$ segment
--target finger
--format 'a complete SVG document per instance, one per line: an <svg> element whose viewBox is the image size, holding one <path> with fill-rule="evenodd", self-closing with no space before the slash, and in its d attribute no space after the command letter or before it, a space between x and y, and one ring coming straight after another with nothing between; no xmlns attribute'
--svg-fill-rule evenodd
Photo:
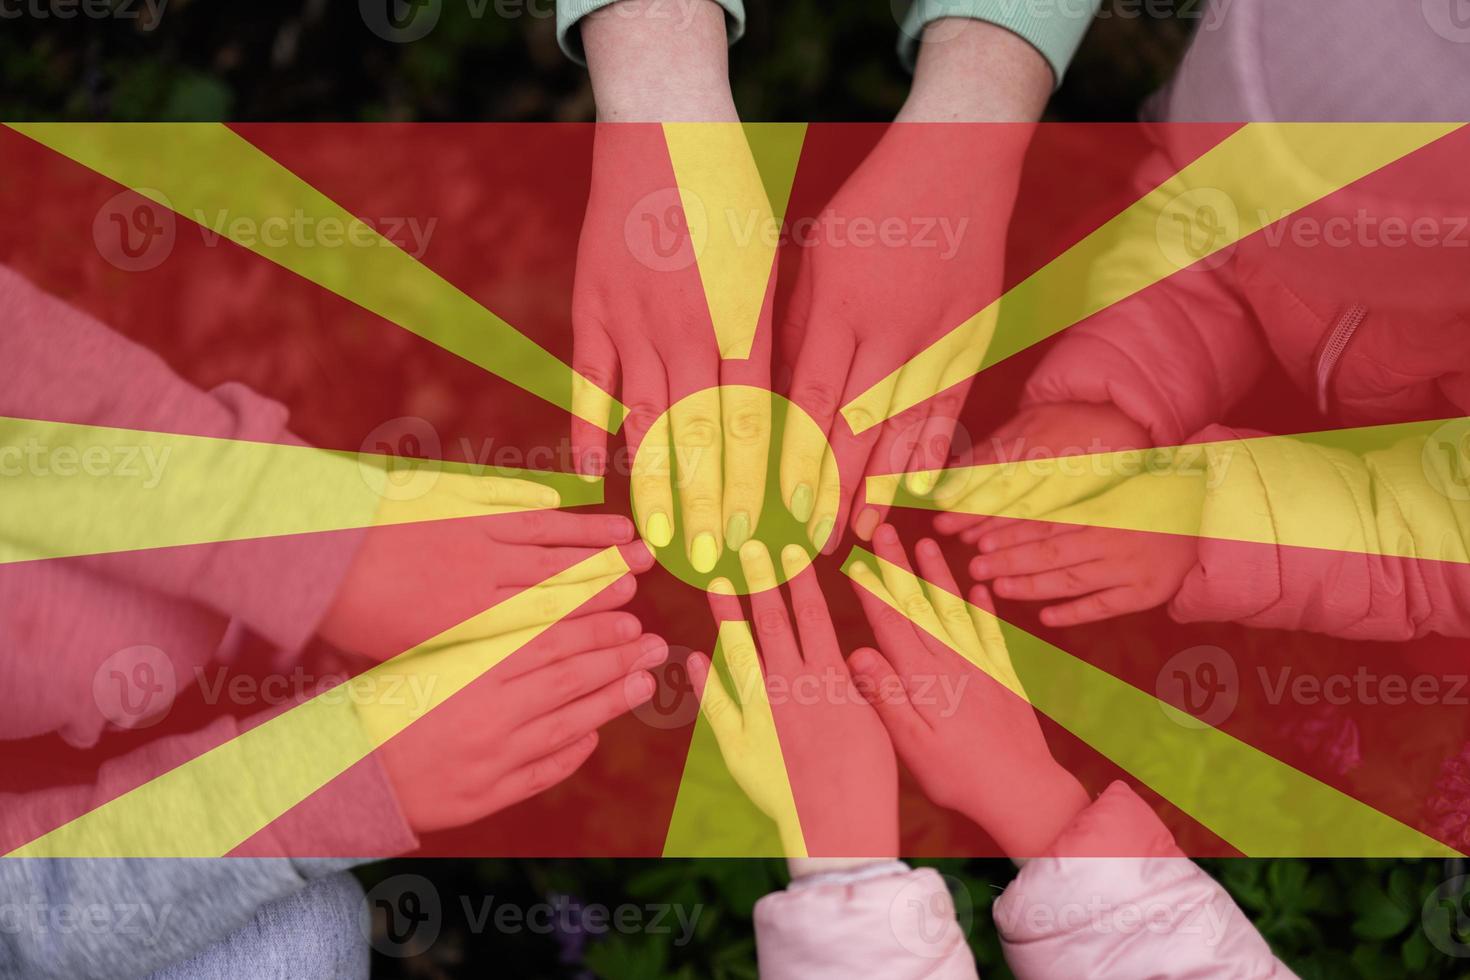
<svg viewBox="0 0 1470 980"><path fill-rule="evenodd" d="M608 432L606 427L610 422L612 399L609 393L617 391L617 352L601 324L589 318L574 318L572 369L581 378L573 380L572 399L571 448L577 471L581 475L594 478L603 476L606 470Z"/></svg>
<svg viewBox="0 0 1470 980"><path fill-rule="evenodd" d="M1067 627L1097 622L1145 609L1149 604L1131 587L1123 586L1103 590L1076 601L1042 609L1040 618L1045 625L1053 627Z"/></svg>
<svg viewBox="0 0 1470 980"><path fill-rule="evenodd" d="M995 609L992 596L983 585L977 585L970 589L968 611L977 634L980 638L984 652L986 668L990 674L1020 696L1025 697L1019 678L1014 668Z"/></svg>
<svg viewBox="0 0 1470 980"><path fill-rule="evenodd" d="M549 753L574 742L649 700L654 692L657 683L651 674L640 671L613 681L590 694L550 711L519 727L510 737L510 752L524 752L527 756Z"/></svg>
<svg viewBox="0 0 1470 980"><path fill-rule="evenodd" d="M740 551L741 565L749 590L756 635L769 673L791 678L800 670L801 657L769 553L764 544L758 541L749 541Z"/></svg>
<svg viewBox="0 0 1470 980"><path fill-rule="evenodd" d="M1082 564L1102 558L1107 554L1104 543L1083 529L1069 528L1070 533L1060 533L1010 548L979 555L971 561L969 569L972 577L980 581L1037 574Z"/></svg>
<svg viewBox="0 0 1470 980"><path fill-rule="evenodd" d="M589 732L581 738L544 757L495 778L484 806L485 813L494 813L553 788L574 774L593 754L598 744L597 732Z"/></svg>
<svg viewBox="0 0 1470 980"><path fill-rule="evenodd" d="M808 529L813 541L820 539L824 521L830 520L834 528L846 528L850 510L864 493L862 478L873 450L888 426L867 413L879 405L886 414L893 385L887 382L878 396L866 395L862 408L856 408L833 427L830 438L833 463L823 467L819 496L820 510L813 517ZM887 353L872 347L863 347L856 350L843 397L843 404L853 403L874 377L882 377L886 372ZM879 523L877 510L873 509L868 517L854 521L854 529L861 537L864 530L870 533ZM829 534L822 552L827 555L836 551L841 535Z"/></svg>
<svg viewBox="0 0 1470 980"><path fill-rule="evenodd" d="M560 494L552 487L532 481L499 476L480 476L464 473L440 473L428 498L428 502L443 501L448 495L482 505L492 511L510 508L550 509L560 505Z"/></svg>
<svg viewBox="0 0 1470 980"><path fill-rule="evenodd" d="M726 690L718 675L712 670L710 660L702 654L695 653L688 656L686 664L692 687L699 698L700 710L711 727L723 754L728 758L737 753L743 729L743 717L739 706Z"/></svg>
<svg viewBox="0 0 1470 980"><path fill-rule="evenodd" d="M977 536L979 549L983 552L990 553L1068 533L1078 530L1075 525L1061 524L1049 521L1015 521L1003 520L997 522L995 527L987 529Z"/></svg>
<svg viewBox="0 0 1470 980"><path fill-rule="evenodd" d="M782 560L787 578L803 659L810 666L839 666L844 663L838 638L815 568L810 566L806 551L795 545L789 545L782 551Z"/></svg>
<svg viewBox="0 0 1470 980"><path fill-rule="evenodd" d="M959 414L968 396L970 384L966 381L930 402L929 413L915 441L912 454L906 469L912 474L906 482L909 490L919 496L929 495L939 487L939 477L949 460Z"/></svg>
<svg viewBox="0 0 1470 980"><path fill-rule="evenodd" d="M717 625L729 622L744 622L745 614L733 584L726 578L717 578L712 580L706 590L707 597L713 617Z"/></svg>
<svg viewBox="0 0 1470 980"><path fill-rule="evenodd" d="M655 548L665 548L674 538L673 474L668 414L668 386L661 360L649 348L638 348L625 353L624 396L629 403L625 430L627 444L635 456L629 483L634 516L643 538Z"/></svg>
<svg viewBox="0 0 1470 980"><path fill-rule="evenodd" d="M457 640L506 634L548 626L564 618L619 608L632 599L637 589L636 577L625 572L578 583L563 583L535 586L528 589L505 588L492 591L490 605L505 607L468 621L455 631Z"/></svg>
<svg viewBox="0 0 1470 980"><path fill-rule="evenodd" d="M915 556L925 592L947 634L961 644L961 649L972 654L984 654L983 645L971 619L967 605L961 596L961 591L937 543L930 539L922 539L915 548Z"/></svg>
<svg viewBox="0 0 1470 980"><path fill-rule="evenodd" d="M849 569L853 587L881 650L902 676L911 676L934 670L934 660L932 652L912 624L896 606L881 578L865 563L856 563Z"/></svg>
<svg viewBox="0 0 1470 980"><path fill-rule="evenodd" d="M1037 601L1075 597L1089 594L1106 587L1120 584L1120 574L1111 561L1099 560L1035 574L1000 578L991 583L995 593L1005 598L1023 601Z"/></svg>
<svg viewBox="0 0 1470 980"><path fill-rule="evenodd" d="M855 688L874 707L900 754L921 751L919 740L929 729L928 723L910 702L901 678L883 656L870 648L863 648L854 652L848 662L853 672Z"/></svg>
<svg viewBox="0 0 1470 980"><path fill-rule="evenodd" d="M521 676L558 660L588 651L614 647L637 639L643 630L639 618L627 612L604 611L588 615L565 619L552 626L534 646L534 654L530 656L511 656L498 669L507 680Z"/></svg>
<svg viewBox="0 0 1470 980"><path fill-rule="evenodd" d="M632 673L649 670L662 664L668 657L668 645L658 636L648 635L613 647L580 653L560 659L508 681L505 686L506 703L518 718L534 719L592 693Z"/></svg>
<svg viewBox="0 0 1470 980"><path fill-rule="evenodd" d="M959 638L951 638L916 578L894 527L884 524L874 534L874 551L883 561L879 571L889 592L900 608L918 628L920 635L927 634L926 642L937 642L942 645L952 640L958 642Z"/></svg>
<svg viewBox="0 0 1470 980"><path fill-rule="evenodd" d="M789 399L801 412L788 412L783 429L779 465L779 475L782 498L793 517L803 523L811 522L814 513L830 436L843 393L847 389L849 372L854 354L853 334L844 327L834 325L808 331L796 360ZM801 416L803 412L814 426Z"/></svg>
<svg viewBox="0 0 1470 980"><path fill-rule="evenodd" d="M686 553L696 571L706 574L712 571L719 558L722 544L723 451L720 394L718 387L711 386L680 399L671 411L672 440L677 488Z"/></svg>
<svg viewBox="0 0 1470 980"><path fill-rule="evenodd" d="M863 540L870 540L878 525L884 522L890 510L888 499L865 500L860 507L857 502L858 496L865 494L868 478L904 472L909 458L912 454L915 437L925 421L925 407L919 406L909 411L900 419L893 419L876 428L877 438L870 450L862 472L854 483L851 517L852 530Z"/></svg>
<svg viewBox="0 0 1470 980"><path fill-rule="evenodd" d="M723 527L726 547L737 552L756 532L763 511L772 422L772 396L769 390L752 386L724 385L721 389L724 447Z"/></svg>
<svg viewBox="0 0 1470 980"><path fill-rule="evenodd" d="M484 533L493 540L507 544L542 545L568 545L589 548L598 548L631 543L636 529L627 518L618 515L578 514L555 511L535 511L498 517L486 522Z"/></svg>

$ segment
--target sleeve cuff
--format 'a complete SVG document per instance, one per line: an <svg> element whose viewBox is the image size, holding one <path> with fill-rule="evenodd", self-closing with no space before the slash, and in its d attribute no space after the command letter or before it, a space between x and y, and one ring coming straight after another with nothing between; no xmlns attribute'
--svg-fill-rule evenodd
<svg viewBox="0 0 1470 980"><path fill-rule="evenodd" d="M1055 4L1029 4L998 0L914 0L902 22L898 49L901 61L912 72L925 27L932 21L950 17L982 20L1007 29L1031 44L1049 63L1058 87L1102 0L1076 0Z"/></svg>
<svg viewBox="0 0 1470 980"><path fill-rule="evenodd" d="M585 67L586 63L578 25L581 19L599 9L617 2L619 0L557 0L556 9L558 42L565 55L576 63ZM744 33L746 17L743 0L712 0L720 5L726 13L728 39L732 46ZM669 6L676 17L680 5L674 4Z"/></svg>

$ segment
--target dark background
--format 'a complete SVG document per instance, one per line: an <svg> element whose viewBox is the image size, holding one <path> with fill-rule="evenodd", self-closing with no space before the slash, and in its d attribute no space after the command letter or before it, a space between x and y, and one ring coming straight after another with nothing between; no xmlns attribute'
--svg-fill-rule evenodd
<svg viewBox="0 0 1470 980"><path fill-rule="evenodd" d="M436 29L414 43L385 42L367 29L353 0L239 3L172 0L154 23L139 4L116 4L113 17L60 19L44 1L0 0L0 9L21 14L0 21L0 118L11 120L446 121L587 121L595 111L584 71L565 60L556 46L550 1L504 2L476 18L466 0L446 0ZM527 860L404 860L367 865L360 873L369 887L403 874L418 874L430 880L442 907L440 939L419 956L388 956L379 921L376 973L386 977L441 977L465 974L520 977L711 978L755 976L751 910L757 898L784 883L784 864L775 861ZM1428 941L1420 913L1436 884L1460 870L1436 862L1259 860L1202 861L1224 882L1283 956L1304 977L1470 976L1462 960L1441 956ZM749 34L732 52L733 91L746 120L879 121L891 118L905 96L908 81L894 54L898 23L888 0L749 0ZM1143 100L1168 77L1187 43L1198 5L1183 1L1173 17L1112 15L1096 22L1047 114L1060 122L1134 120ZM524 908L564 895L585 903L655 905L674 903L699 912L697 936L685 946L663 933L592 935L575 929L548 934L477 927L461 900L475 910L487 899ZM1006 861L928 861L948 874L960 908L972 912L969 934L985 977L1007 977L987 909L1014 872Z"/></svg>

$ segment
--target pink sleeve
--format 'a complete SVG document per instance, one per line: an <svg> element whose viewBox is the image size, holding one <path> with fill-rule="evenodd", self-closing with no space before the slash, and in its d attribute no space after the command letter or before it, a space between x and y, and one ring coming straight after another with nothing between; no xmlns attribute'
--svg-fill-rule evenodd
<svg viewBox="0 0 1470 980"><path fill-rule="evenodd" d="M796 884L784 891L765 896L755 906L755 924L760 977L766 980L848 980L853 977L881 977L887 980L974 980L978 977L972 954L956 917L953 902L942 878L933 869L919 869L843 884Z"/></svg>
<svg viewBox="0 0 1470 980"><path fill-rule="evenodd" d="M1470 494L1458 493L1448 481L1464 480L1464 473L1442 473L1436 487L1434 467L1447 465L1426 452L1424 436L1408 439L1387 448L1362 454L1300 438L1264 437L1255 432L1212 425L1191 441L1225 444L1219 451L1211 450L1198 560L1170 605L1171 616L1179 622L1232 621L1259 628L1301 630L1359 640L1402 641L1430 634L1470 636ZM1292 541L1317 540L1323 527L1341 529L1343 548L1292 546ZM1245 528L1251 540L1234 540Z"/></svg>
<svg viewBox="0 0 1470 980"><path fill-rule="evenodd" d="M0 265L0 416L259 442L300 445L300 441L288 431L285 407L233 382L206 393L177 375L162 359L83 312L42 291L10 269ZM125 569L131 583L197 602L237 619L284 650L295 651L305 644L325 613L357 549L357 534L346 532L118 555L106 564L109 571Z"/></svg>
<svg viewBox="0 0 1470 980"><path fill-rule="evenodd" d="M1160 964L1168 964L1167 976L1181 978L1289 978L1295 975L1275 957L1262 937L1221 886L1178 850L1167 830L1152 812L1123 782L1112 784L1052 845L1053 856L1030 860L996 903L993 914L1004 944L1006 959L1019 980L1069 980L1083 976L1096 980L1128 980L1157 975Z"/></svg>
<svg viewBox="0 0 1470 980"><path fill-rule="evenodd" d="M1176 445L1201 428L1224 417L1225 411L1248 393L1266 365L1266 341L1235 285L1235 268L1228 252L1181 270L1135 293L1136 284L1155 277L1160 244L1151 237L1122 243L1101 259L1086 288L1089 304L1098 297L1127 296L1061 334L1028 381L1022 398L1025 404L1061 402L1111 403L1149 431L1155 445ZM1154 155L1135 180L1141 198L1178 169L1161 151Z"/></svg>

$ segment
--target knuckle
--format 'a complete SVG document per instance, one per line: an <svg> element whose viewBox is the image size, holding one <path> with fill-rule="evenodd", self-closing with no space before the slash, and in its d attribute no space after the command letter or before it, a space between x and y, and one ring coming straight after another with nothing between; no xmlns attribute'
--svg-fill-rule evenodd
<svg viewBox="0 0 1470 980"><path fill-rule="evenodd" d="M779 634L785 626L785 616L781 611L771 609L761 611L756 617L756 626L759 633L764 636L771 636Z"/></svg>
<svg viewBox="0 0 1470 980"><path fill-rule="evenodd" d="M805 625L821 625L827 620L827 611L820 603L813 601L809 601L796 604L795 610L798 621Z"/></svg>
<svg viewBox="0 0 1470 980"><path fill-rule="evenodd" d="M823 382L808 381L798 386L794 393L798 401L813 418L830 418L836 411L840 395L834 386Z"/></svg>
<svg viewBox="0 0 1470 980"><path fill-rule="evenodd" d="M767 414L759 407L755 405L735 407L725 414L725 426L727 440L736 444L746 446L758 444L766 439L769 426Z"/></svg>
<svg viewBox="0 0 1470 980"><path fill-rule="evenodd" d="M719 439L720 429L714 418L701 413L688 416L680 421L675 427L675 438L680 445L702 448L712 448Z"/></svg>
<svg viewBox="0 0 1470 980"><path fill-rule="evenodd" d="M904 611L908 613L910 617L917 618L925 617L932 611L932 607L926 598L920 594L914 594L905 598L902 603Z"/></svg>

